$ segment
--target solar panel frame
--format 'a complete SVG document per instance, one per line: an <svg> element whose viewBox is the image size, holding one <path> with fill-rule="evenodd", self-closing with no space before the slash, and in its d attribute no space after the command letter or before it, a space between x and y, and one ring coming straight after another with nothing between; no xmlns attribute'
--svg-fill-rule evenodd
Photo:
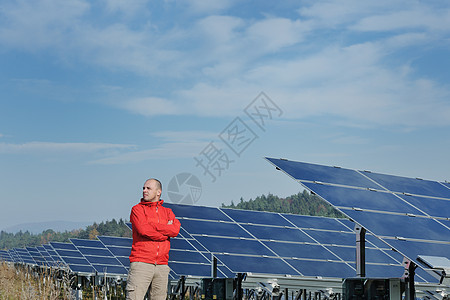
<svg viewBox="0 0 450 300"><path fill-rule="evenodd" d="M448 183L433 182L428 180L416 179L374 173L366 171L353 171L377 184L375 188L349 182L343 184L332 179L343 170L331 167L323 168L323 166L291 161L266 158L270 162L296 180L306 188L326 201L357 222L382 241L389 247L396 249L402 255L409 258L417 264L417 259L407 244L411 245L418 242L428 245L434 244L439 246L427 248L423 254L438 254L441 248L450 243L450 231L449 210L450 191ZM308 177L311 168L333 173L321 176L317 171L314 178ZM370 203L370 197L360 197L369 194L376 199L393 199L395 202L385 201ZM421 203L434 203L430 207ZM302 171L306 173L306 177L302 175ZM440 204L444 204L441 208Z"/></svg>

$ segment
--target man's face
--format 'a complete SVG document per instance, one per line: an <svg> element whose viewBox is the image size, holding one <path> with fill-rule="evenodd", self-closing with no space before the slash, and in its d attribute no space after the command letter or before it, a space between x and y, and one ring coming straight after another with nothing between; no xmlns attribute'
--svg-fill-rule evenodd
<svg viewBox="0 0 450 300"><path fill-rule="evenodd" d="M149 181L146 181L143 187L143 200L146 201L151 202L155 202L159 200L161 193L161 189L160 191L157 187L156 181L152 180L147 180Z"/></svg>

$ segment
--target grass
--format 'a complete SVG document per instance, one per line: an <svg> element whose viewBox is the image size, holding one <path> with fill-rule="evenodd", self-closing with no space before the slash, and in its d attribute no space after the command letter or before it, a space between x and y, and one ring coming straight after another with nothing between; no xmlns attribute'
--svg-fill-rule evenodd
<svg viewBox="0 0 450 300"><path fill-rule="evenodd" d="M48 271L38 272L30 268L16 267L13 265L2 262L0 264L0 299L9 300L23 299L24 300L46 299L50 300L57 299L71 299L70 295L71 291L70 284L70 279L66 276L59 276L59 279Z"/></svg>

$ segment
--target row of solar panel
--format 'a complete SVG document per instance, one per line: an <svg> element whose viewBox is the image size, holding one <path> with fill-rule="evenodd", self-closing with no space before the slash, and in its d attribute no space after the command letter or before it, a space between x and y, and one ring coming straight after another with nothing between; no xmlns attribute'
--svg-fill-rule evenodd
<svg viewBox="0 0 450 300"><path fill-rule="evenodd" d="M433 198L450 200L450 183L446 182L440 182L427 180L375 173L368 171L359 171L350 169L313 164L287 160L285 159L265 158L269 161L297 180L304 182L317 182L350 187L355 187L365 189L384 191L388 191L399 194L415 195Z"/></svg>
<svg viewBox="0 0 450 300"><path fill-rule="evenodd" d="M218 277L235 277L236 273L252 273L300 276L316 276L338 278L352 277L356 275L355 256L356 249L355 242L354 223L347 219L342 219L226 209L183 205L167 204L180 220L182 225L179 236L171 240L171 249L169 257L172 279L180 276L211 277L213 256L218 260L217 271ZM83 274L105 274L126 276L129 265L128 256L130 252L132 239L100 236L95 240L72 239L70 243L51 243L42 247L10 250L1 255L15 262L52 266L68 266L72 272ZM366 274L371 277L400 277L404 270L402 263L403 257L371 234L366 236L367 243L366 254ZM417 281L436 283L436 279L423 270L419 269L416 277Z"/></svg>
<svg viewBox="0 0 450 300"><path fill-rule="evenodd" d="M182 226L180 236L192 245L191 251L197 251L216 256L223 267L223 275L248 272L269 274L305 276L315 276L341 278L356 276L355 253L356 253L354 223L347 219L342 219L261 212L167 204L180 219ZM366 262L367 276L378 277L400 277L403 273L404 269L402 265L403 257L371 234L367 235ZM423 270L418 270L418 280L426 282L436 282L436 279ZM210 265L210 259L206 263Z"/></svg>
<svg viewBox="0 0 450 300"><path fill-rule="evenodd" d="M129 264L128 257L130 253L131 245L131 239L105 236L98 236L98 240L70 239L71 243L51 242L48 244L37 247L16 248L6 251L4 250L0 251L0 258L3 260L17 263L56 268L68 268L75 273L91 275L94 274L102 274L127 275Z"/></svg>
<svg viewBox="0 0 450 300"><path fill-rule="evenodd" d="M420 265L419 257L424 256L440 257L450 259L450 184L446 182L441 182L395 176L313 164L280 159L266 158L274 165L285 172L299 182L307 189L319 196L406 257Z"/></svg>

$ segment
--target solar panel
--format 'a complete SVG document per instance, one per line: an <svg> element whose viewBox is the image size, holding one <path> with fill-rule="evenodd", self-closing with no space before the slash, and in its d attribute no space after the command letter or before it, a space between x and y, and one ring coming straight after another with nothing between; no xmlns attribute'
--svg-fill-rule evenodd
<svg viewBox="0 0 450 300"><path fill-rule="evenodd" d="M16 248L14 248L9 250L8 251L9 255L10 255L14 262L24 264L23 260L22 259L18 254L16 250Z"/></svg>
<svg viewBox="0 0 450 300"><path fill-rule="evenodd" d="M91 275L95 274L96 271L92 265L88 261L72 243L49 242L51 246L64 262L69 268L72 272L82 274Z"/></svg>
<svg viewBox="0 0 450 300"><path fill-rule="evenodd" d="M47 252L50 256L54 263L54 266L57 267L61 267L61 268L65 267L65 263L53 248L52 246L48 244L41 245Z"/></svg>
<svg viewBox="0 0 450 300"><path fill-rule="evenodd" d="M311 164L280 159L267 158L267 160L302 184L306 188L335 207L379 238L385 243L419 265L418 256L433 256L450 257L450 184L414 178L410 178L332 167ZM425 278L429 275L421 273Z"/></svg>
<svg viewBox="0 0 450 300"><path fill-rule="evenodd" d="M355 255L356 250L355 241L354 223L344 219L249 211L184 205L180 204L167 204L174 212L181 223L180 236L172 240L173 248L178 243L184 250L197 251L203 255L205 260L194 261L203 263L203 269L206 274L211 273L207 266L211 264L210 256L215 255L222 267L222 272L227 274L244 273L255 273L300 276L315 276L345 278L356 276ZM384 243L380 243L373 235L367 233L366 240L368 249L367 254L367 274L374 277L385 276L400 277L404 271L402 263L403 257L394 251ZM426 274L419 274L418 279L424 282L437 281L432 277ZM186 254L184 260L188 259ZM181 272L178 267L177 272Z"/></svg>
<svg viewBox="0 0 450 300"><path fill-rule="evenodd" d="M20 259L23 263L33 265L37 265L37 263L36 262L28 251L27 249L21 248L15 248L15 251L20 258Z"/></svg>
<svg viewBox="0 0 450 300"><path fill-rule="evenodd" d="M56 265L56 264L52 257L50 255L47 251L43 246L39 246L35 248L38 250L44 261L44 266L51 267L57 266Z"/></svg>
<svg viewBox="0 0 450 300"><path fill-rule="evenodd" d="M11 262L13 261L8 251L4 250L0 250L0 261L4 261Z"/></svg>
<svg viewBox="0 0 450 300"><path fill-rule="evenodd" d="M127 270L113 254L106 248L100 240L69 239L73 244L89 263L94 267L98 274L121 275L125 275L129 272Z"/></svg>

